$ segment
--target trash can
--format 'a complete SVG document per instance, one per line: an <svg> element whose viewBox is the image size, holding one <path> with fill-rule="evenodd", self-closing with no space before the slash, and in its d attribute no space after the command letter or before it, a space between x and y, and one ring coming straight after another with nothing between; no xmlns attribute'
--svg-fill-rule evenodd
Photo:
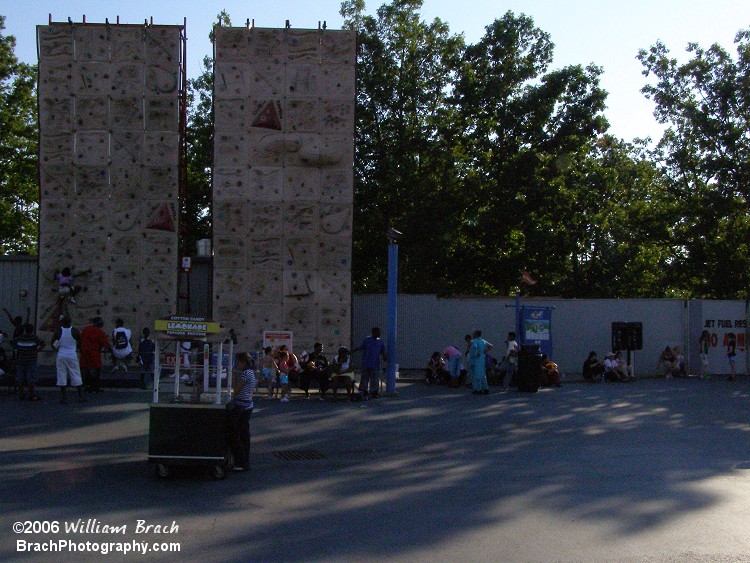
<svg viewBox="0 0 750 563"><path fill-rule="evenodd" d="M518 367L518 390L528 392L537 392L541 384L541 360L542 356L539 344L523 344L520 348Z"/></svg>

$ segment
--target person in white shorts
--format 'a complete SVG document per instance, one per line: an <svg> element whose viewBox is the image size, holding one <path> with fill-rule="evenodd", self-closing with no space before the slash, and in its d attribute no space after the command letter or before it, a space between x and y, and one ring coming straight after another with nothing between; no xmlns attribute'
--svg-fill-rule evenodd
<svg viewBox="0 0 750 563"><path fill-rule="evenodd" d="M53 348L57 349L56 369L57 375L57 385L61 391L60 403L67 404L66 391L68 383L77 389L80 403L86 401L83 391L83 387L77 352L81 337L79 331L72 327L71 320L67 314L61 318L61 327L56 330L53 339Z"/></svg>

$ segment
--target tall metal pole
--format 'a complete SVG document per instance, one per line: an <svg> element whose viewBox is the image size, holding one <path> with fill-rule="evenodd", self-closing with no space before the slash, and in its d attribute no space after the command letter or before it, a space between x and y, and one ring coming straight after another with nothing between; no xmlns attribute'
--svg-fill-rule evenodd
<svg viewBox="0 0 750 563"><path fill-rule="evenodd" d="M397 315L398 305L397 301L398 271L398 244L396 238L389 238L388 251L388 277L387 300L387 325L386 348L388 360L387 364L386 383L386 393L391 395L396 393L397 340Z"/></svg>

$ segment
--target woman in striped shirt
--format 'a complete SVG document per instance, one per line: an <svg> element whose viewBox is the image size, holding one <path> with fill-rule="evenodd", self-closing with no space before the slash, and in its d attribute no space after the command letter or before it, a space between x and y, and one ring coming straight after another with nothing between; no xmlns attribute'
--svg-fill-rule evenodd
<svg viewBox="0 0 750 563"><path fill-rule="evenodd" d="M249 420L253 410L253 397L257 384L255 373L250 367L252 363L249 354L242 352L237 354L233 392L233 399L227 413L228 423L228 443L234 459L234 471L247 471L250 467L249 457L250 451L250 439Z"/></svg>

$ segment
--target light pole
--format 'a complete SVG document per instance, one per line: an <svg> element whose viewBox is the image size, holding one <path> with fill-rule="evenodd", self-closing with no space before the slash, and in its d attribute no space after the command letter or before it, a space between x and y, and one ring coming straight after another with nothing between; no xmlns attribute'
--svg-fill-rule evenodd
<svg viewBox="0 0 750 563"><path fill-rule="evenodd" d="M397 343L397 317L398 305L397 298L398 276L398 240L402 233L393 228L389 228L386 232L386 237L388 241L388 270L387 303L387 322L386 345L387 354L386 391L387 396L397 396L396 387Z"/></svg>

